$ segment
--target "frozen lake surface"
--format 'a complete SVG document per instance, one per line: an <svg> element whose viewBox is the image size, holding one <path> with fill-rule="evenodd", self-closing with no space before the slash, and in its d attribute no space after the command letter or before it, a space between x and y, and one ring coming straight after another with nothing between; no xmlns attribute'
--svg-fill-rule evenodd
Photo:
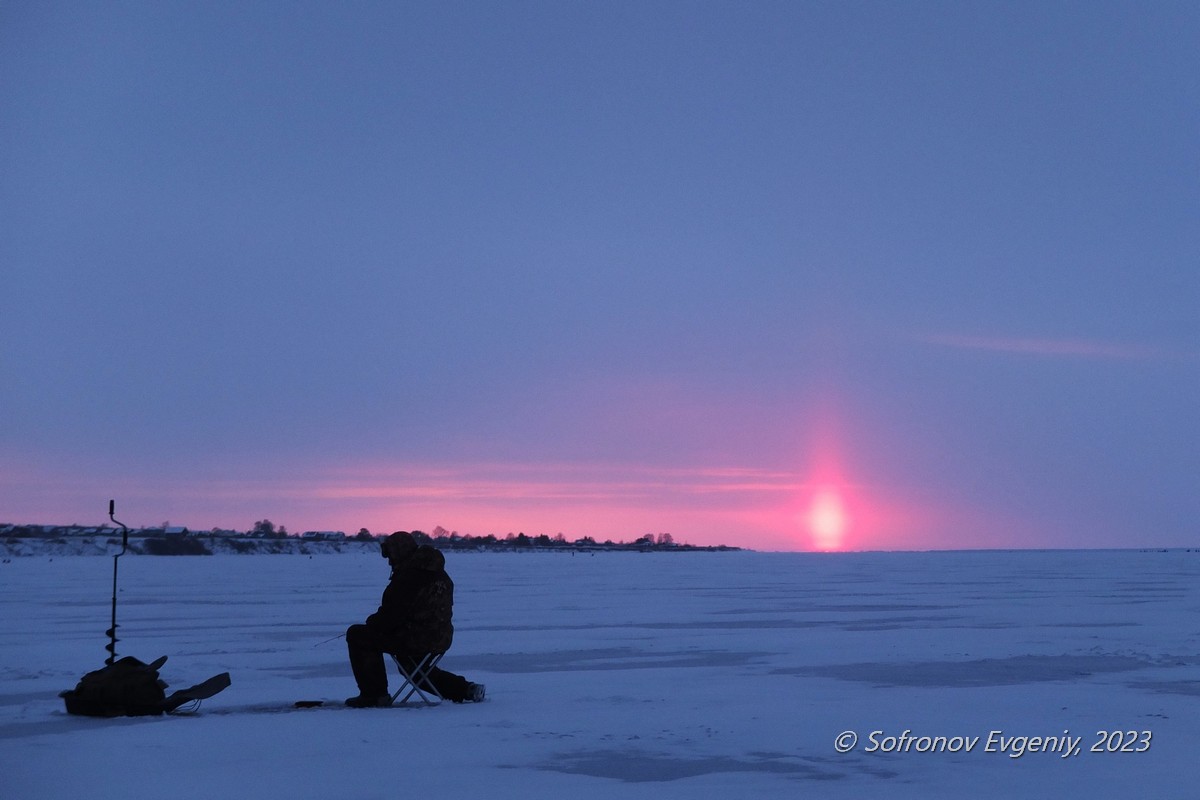
<svg viewBox="0 0 1200 800"><path fill-rule="evenodd" d="M355 693L342 640L324 642L376 609L387 576L387 564L371 555L121 558L118 655L170 658L160 673L176 689L228 670L233 685L189 716L104 720L68 716L57 694L103 663L110 609L112 559L100 557L18 558L0 565L0 793L5 798L510 798L738 798L1191 797L1200 774L1200 552L1075 551L858 554L446 554L456 589L456 640L442 665L488 686L487 702L430 708L286 710L297 699L342 700Z"/></svg>

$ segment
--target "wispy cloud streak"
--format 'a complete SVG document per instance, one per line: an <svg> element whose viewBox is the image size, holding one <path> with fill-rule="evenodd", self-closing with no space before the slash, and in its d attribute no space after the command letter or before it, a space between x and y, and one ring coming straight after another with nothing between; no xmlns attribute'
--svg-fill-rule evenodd
<svg viewBox="0 0 1200 800"><path fill-rule="evenodd" d="M1037 356L1140 361L1168 359L1172 355L1161 349L1152 347L1074 338L1055 339L1051 338L994 337L954 334L932 334L915 337L921 342L955 348Z"/></svg>
<svg viewBox="0 0 1200 800"><path fill-rule="evenodd" d="M795 491L804 481L798 474L780 471L732 468L700 469L656 469L647 467L555 465L547 466L482 464L454 469L428 469L382 465L323 477L307 492L329 499L417 499L471 501L550 501L627 502L638 499L711 495L766 495Z"/></svg>

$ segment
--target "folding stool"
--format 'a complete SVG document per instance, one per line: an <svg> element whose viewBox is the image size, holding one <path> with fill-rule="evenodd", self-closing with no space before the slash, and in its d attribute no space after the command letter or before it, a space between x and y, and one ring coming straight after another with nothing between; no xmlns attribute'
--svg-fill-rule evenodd
<svg viewBox="0 0 1200 800"><path fill-rule="evenodd" d="M414 693L420 697L422 704L427 706L440 704L443 699L430 680L431 673L445 653L429 653L419 660L411 671L406 668L401 656L393 653L391 656L403 681L400 687L391 697L392 705L404 704Z"/></svg>

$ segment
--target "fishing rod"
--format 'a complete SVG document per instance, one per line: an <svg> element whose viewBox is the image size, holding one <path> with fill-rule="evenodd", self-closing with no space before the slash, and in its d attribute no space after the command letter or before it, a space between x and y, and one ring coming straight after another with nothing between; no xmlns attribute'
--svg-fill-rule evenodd
<svg viewBox="0 0 1200 800"><path fill-rule="evenodd" d="M344 638L347 634L343 633L336 636L317 643L313 647L315 648L341 638Z"/></svg>
<svg viewBox="0 0 1200 800"><path fill-rule="evenodd" d="M128 541L128 527L114 518L115 506L115 501L110 498L109 509L109 518L116 524L120 525L122 529L122 550L114 555L113 574L113 587L111 613L111 627L105 632L110 638L110 642L105 648L110 654L105 661L105 665L112 665L116 658L116 645L117 641L116 632L118 626L116 622L118 558L126 552Z"/></svg>

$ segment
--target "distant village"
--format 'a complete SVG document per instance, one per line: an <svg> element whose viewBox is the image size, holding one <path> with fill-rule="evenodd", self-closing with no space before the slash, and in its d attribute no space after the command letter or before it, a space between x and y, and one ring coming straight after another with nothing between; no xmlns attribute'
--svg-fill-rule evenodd
<svg viewBox="0 0 1200 800"><path fill-rule="evenodd" d="M359 552L373 547L390 532L373 533L364 527L352 536L343 531L309 531L294 533L267 520L259 520L247 531L214 528L210 530L192 530L184 526L163 525L128 529L128 551L148 555L209 555L217 553L296 553ZM530 536L522 532L498 536L491 534L483 536L463 535L438 526L430 533L411 531L418 542L446 550L502 551L629 551L644 552L735 551L741 548L724 545L700 546L676 542L670 533L646 534L632 541L597 540L589 535L569 541L563 534ZM92 526L70 525L65 526L0 524L0 545L12 552L20 542L54 544L76 552L104 552L122 545L122 528L110 525Z"/></svg>

